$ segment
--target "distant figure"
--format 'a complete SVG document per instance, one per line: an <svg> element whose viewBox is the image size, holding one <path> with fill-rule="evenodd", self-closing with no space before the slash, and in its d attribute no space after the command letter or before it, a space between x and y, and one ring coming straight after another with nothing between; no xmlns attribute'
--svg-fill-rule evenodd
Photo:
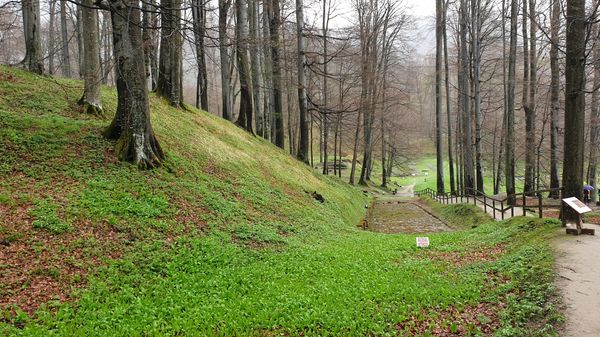
<svg viewBox="0 0 600 337"><path fill-rule="evenodd" d="M590 192L589 190L584 188L583 192L584 198L584 203L588 204L590 201Z"/></svg>
<svg viewBox="0 0 600 337"><path fill-rule="evenodd" d="M398 192L397 188L395 188L393 192L393 195L396 195Z"/></svg>

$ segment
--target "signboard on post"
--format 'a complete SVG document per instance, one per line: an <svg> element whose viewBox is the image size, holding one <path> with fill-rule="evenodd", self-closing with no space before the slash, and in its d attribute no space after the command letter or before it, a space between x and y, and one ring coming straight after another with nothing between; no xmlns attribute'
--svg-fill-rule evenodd
<svg viewBox="0 0 600 337"><path fill-rule="evenodd" d="M567 234L575 234L573 235L585 234L594 235L594 229L590 229L582 228L582 214L592 211L587 205L575 197L568 198L562 199L563 205L566 205L573 210L578 214L578 220L577 218L576 228L567 228L566 231ZM565 219L563 217L563 225L566 225Z"/></svg>
<svg viewBox="0 0 600 337"><path fill-rule="evenodd" d="M425 248L429 247L429 238L427 237L417 237L416 239L416 243L417 247L421 248Z"/></svg>
<svg viewBox="0 0 600 337"><path fill-rule="evenodd" d="M561 199L574 210L580 214L583 214L592 211L588 206L575 197L571 197L569 198Z"/></svg>

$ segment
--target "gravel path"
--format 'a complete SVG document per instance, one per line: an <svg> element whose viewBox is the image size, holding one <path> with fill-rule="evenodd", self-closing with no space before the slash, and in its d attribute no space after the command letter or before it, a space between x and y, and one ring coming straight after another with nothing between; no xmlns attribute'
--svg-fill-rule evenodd
<svg viewBox="0 0 600 337"><path fill-rule="evenodd" d="M596 232L595 236L584 235L574 236L562 234L555 242L557 279L556 284L563 296L566 307L565 313L566 317L566 322L562 337L600 337L600 226L587 224L585 228L594 228ZM564 229L560 230L564 234Z"/></svg>
<svg viewBox="0 0 600 337"><path fill-rule="evenodd" d="M443 222L429 213L416 201L408 201L399 197L397 198L388 198L381 200L377 200L372 204L368 224L369 230L386 233L428 233L448 231L453 230Z"/></svg>

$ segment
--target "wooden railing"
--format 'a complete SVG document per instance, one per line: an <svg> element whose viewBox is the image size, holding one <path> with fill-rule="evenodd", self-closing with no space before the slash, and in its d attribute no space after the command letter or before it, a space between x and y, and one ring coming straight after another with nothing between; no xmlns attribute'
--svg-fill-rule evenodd
<svg viewBox="0 0 600 337"><path fill-rule="evenodd" d="M543 217L543 208L561 208L562 188L544 189L523 193L517 193L509 195L503 198L487 195L475 189L467 188L463 193L459 194L440 193L429 188L413 192L415 196L427 196L443 204L464 203L469 203L472 201L475 206L478 202L482 205L485 212L489 209L494 219L497 219L497 213L499 213L499 217L504 220L506 212L510 212L511 217L513 217L515 208L522 208L523 215L527 215L527 208L537 208L538 217ZM554 199L543 199L543 193L558 192L558 198ZM537 199L535 204L528 206L527 201L533 199L532 196ZM548 203L549 200L558 200L554 203Z"/></svg>

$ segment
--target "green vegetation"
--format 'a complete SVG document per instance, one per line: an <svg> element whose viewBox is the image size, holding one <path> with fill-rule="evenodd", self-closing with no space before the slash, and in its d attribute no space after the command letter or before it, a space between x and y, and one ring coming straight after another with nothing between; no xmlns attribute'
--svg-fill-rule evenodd
<svg viewBox="0 0 600 337"><path fill-rule="evenodd" d="M429 198L424 197L419 200L424 203L435 212L446 222L453 227L459 229L468 229L480 225L480 224L493 221L491 217L482 211L480 207L470 204L463 203L461 204L443 205Z"/></svg>
<svg viewBox="0 0 600 337"><path fill-rule="evenodd" d="M458 207L435 209L444 215L465 216L480 225L475 229L430 235L431 249L416 249L414 235L372 233L357 229L366 200L361 191L333 178L320 176L275 147L214 116L194 110L176 110L152 96L152 123L168 156L166 167L151 171L140 171L132 165L115 161L111 143L101 139L100 132L108 122L79 114L72 105L82 91L80 82L49 79L2 67L0 71L0 140L0 236L12 244L0 264L0 298L5 305L0 312L0 334L21 336L192 335L273 335L342 336L431 334L435 327L477 336L494 329L499 336L552 335L558 318L552 300L552 257L548 243L559 224L524 218L494 224L480 215L463 212ZM108 113L115 110L114 90L103 89L104 105ZM312 199L313 190L325 196L325 204ZM39 310L30 303L45 303Z"/></svg>

